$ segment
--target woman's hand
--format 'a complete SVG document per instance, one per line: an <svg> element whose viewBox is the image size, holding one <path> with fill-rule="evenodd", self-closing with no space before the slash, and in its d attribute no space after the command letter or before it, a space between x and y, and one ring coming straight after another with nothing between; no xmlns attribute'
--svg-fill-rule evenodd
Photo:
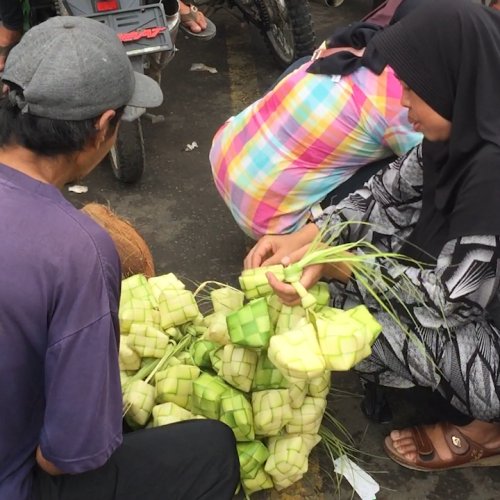
<svg viewBox="0 0 500 500"><path fill-rule="evenodd" d="M313 241L319 230L315 224L310 223L295 233L284 235L269 235L262 237L250 251L244 261L244 268L248 269L276 264L280 264L283 258L291 255L296 251Z"/></svg>
<svg viewBox="0 0 500 500"><path fill-rule="evenodd" d="M301 276L300 282L306 290L310 289L315 284L323 277L333 280L339 281L346 284L350 278L352 273L351 266L346 262L339 262L334 264L316 264L305 267ZM300 304L300 296L291 284L278 280L273 273L269 272L266 274L269 283L274 292L285 305L293 306ZM308 250L310 245L308 244L297 250L289 255L284 257L279 263L283 264L285 267L300 260Z"/></svg>
<svg viewBox="0 0 500 500"><path fill-rule="evenodd" d="M278 280L274 274L269 271L266 276L271 287L275 293L285 305L291 306L300 305L300 296L292 285ZM307 290L313 286L324 274L326 265L320 264L307 266L303 271L300 282ZM283 258L281 262L285 267L292 263L292 258L294 263L301 258L307 249L309 245L292 254L292 256Z"/></svg>

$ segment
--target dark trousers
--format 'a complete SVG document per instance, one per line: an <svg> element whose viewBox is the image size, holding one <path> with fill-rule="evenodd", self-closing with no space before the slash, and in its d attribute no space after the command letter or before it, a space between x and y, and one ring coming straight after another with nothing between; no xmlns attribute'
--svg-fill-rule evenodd
<svg viewBox="0 0 500 500"><path fill-rule="evenodd" d="M103 467L89 472L74 475L51 476L38 469L36 473L33 490L35 500L226 500L232 499L239 482L239 464L234 435L231 429L220 422L212 420L192 420L150 429L141 430L126 434L122 444Z"/></svg>
<svg viewBox="0 0 500 500"><path fill-rule="evenodd" d="M338 204L342 200L350 194L363 186L372 176L395 160L397 156L392 156L390 157L374 161L358 169L351 177L331 191L323 200L320 204L323 209L329 206Z"/></svg>
<svg viewBox="0 0 500 500"><path fill-rule="evenodd" d="M18 30L22 29L23 25L23 16L21 2L20 0L0 0L0 19L5 27L14 30Z"/></svg>

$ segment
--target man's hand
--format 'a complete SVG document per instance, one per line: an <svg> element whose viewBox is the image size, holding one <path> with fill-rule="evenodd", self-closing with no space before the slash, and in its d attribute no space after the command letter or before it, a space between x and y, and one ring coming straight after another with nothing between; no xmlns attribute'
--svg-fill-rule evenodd
<svg viewBox="0 0 500 500"><path fill-rule="evenodd" d="M64 474L64 472L62 471L49 461L45 459L43 455L39 446L38 446L36 450L36 461L40 468L50 475L54 476Z"/></svg>

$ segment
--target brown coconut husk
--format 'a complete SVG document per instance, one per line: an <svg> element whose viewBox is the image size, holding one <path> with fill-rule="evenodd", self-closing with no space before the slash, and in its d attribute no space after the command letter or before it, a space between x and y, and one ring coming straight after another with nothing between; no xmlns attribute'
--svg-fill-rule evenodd
<svg viewBox="0 0 500 500"><path fill-rule="evenodd" d="M145 241L132 224L112 211L109 207L98 203L88 203L80 210L85 213L106 230L114 242L121 261L122 273L122 277L125 278L137 274L143 274L147 277L151 277L155 276L154 262L150 249Z"/></svg>

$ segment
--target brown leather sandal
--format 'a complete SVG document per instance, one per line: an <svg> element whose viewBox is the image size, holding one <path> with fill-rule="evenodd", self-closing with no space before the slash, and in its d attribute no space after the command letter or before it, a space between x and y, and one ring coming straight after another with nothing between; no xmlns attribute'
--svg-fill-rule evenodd
<svg viewBox="0 0 500 500"><path fill-rule="evenodd" d="M450 423L441 423L437 424L443 434L445 441L453 455L452 460L445 460L441 459L434 447L426 431L426 426L418 426L411 428L412 436L417 449L417 458L415 462L409 461L395 449L391 437L387 436L384 442L384 448L388 456L399 465L410 469L429 472L469 467L494 466L500 465L500 449L488 449L461 433L458 427Z"/></svg>

